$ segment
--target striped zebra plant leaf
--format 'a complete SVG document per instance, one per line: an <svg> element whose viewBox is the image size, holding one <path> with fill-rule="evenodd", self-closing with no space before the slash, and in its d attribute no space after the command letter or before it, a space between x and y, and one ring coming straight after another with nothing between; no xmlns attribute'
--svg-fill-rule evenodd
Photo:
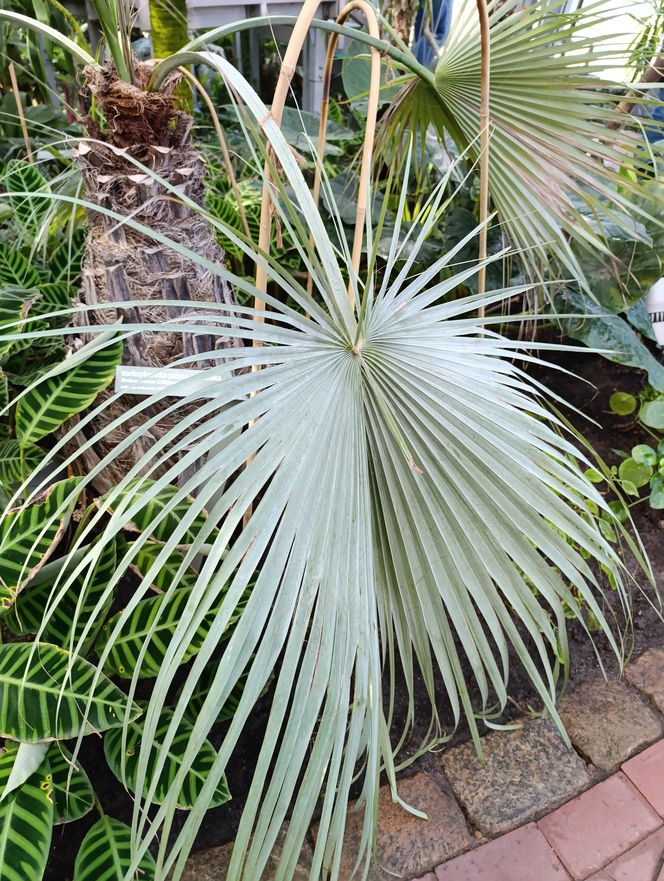
<svg viewBox="0 0 664 881"><path fill-rule="evenodd" d="M98 499L99 506L111 511L116 511L122 506L130 505L132 510L138 506L129 523L124 528L141 533L148 533L150 537L160 542L166 541L187 514L191 506L191 499L187 496L171 507L170 502L178 493L177 487L168 486L158 491L154 491L155 480L138 478L126 483L121 492L111 491ZM204 512L197 516L183 536L181 543L188 544L195 540L207 518Z"/></svg>
<svg viewBox="0 0 664 881"><path fill-rule="evenodd" d="M218 662L210 662L204 669L197 681L184 713L184 718L192 724L195 723L203 707L204 702L213 686L218 667ZM222 707L217 717L217 723L229 720L234 716L245 687L251 669L250 665L236 683ZM272 680L270 679L263 690L261 697L266 693ZM176 697L178 701L182 690L181 688Z"/></svg>
<svg viewBox="0 0 664 881"><path fill-rule="evenodd" d="M54 484L30 505L11 510L0 517L0 613L11 608L19 592L38 572L55 550L68 524L77 499L76 488L79 482L79 478L70 478Z"/></svg>
<svg viewBox="0 0 664 881"><path fill-rule="evenodd" d="M24 290L16 288L5 287L0 289L0 357L4 357L29 345L29 341L23 341L7 338L12 335L37 329L43 329L47 325L29 319L28 316L35 301L38 297L38 292L34 290Z"/></svg>
<svg viewBox="0 0 664 881"><path fill-rule="evenodd" d="M50 846L53 825L54 809L50 767L46 758L35 773L30 775L26 781L0 802L0 881L39 881L43 876ZM7 750L0 755L0 790L4 789L12 771L16 750Z"/></svg>
<svg viewBox="0 0 664 881"><path fill-rule="evenodd" d="M49 747L47 743L22 743L7 741L4 748L6 753L8 753L12 763L9 776L2 784L0 790L0 801L6 799L12 792L21 787L26 780L40 768L46 757Z"/></svg>
<svg viewBox="0 0 664 881"><path fill-rule="evenodd" d="M176 550L170 554L164 563L160 563L159 568L150 575L151 586L160 592L166 591L177 580L178 587L193 587L196 581L197 575L193 569L187 568L180 572L185 557L181 552ZM142 578L147 578L149 572L164 547L156 541L146 541L137 552L131 567L134 572ZM134 547L130 543L129 548Z"/></svg>
<svg viewBox="0 0 664 881"><path fill-rule="evenodd" d="M0 243L0 285L28 289L38 288L41 281L39 273L26 257L17 249L12 247L7 243Z"/></svg>
<svg viewBox="0 0 664 881"><path fill-rule="evenodd" d="M111 383L115 374L115 369L122 359L122 341L118 338L111 345L97 349L86 359L77 363L68 370L45 378L37 385L27 391L17 404L16 417L16 435L22 444L33 443L52 433L67 420L93 403L99 393Z"/></svg>
<svg viewBox="0 0 664 881"><path fill-rule="evenodd" d="M48 182L35 166L25 160L11 160L8 164L6 174L1 178L9 197L10 204L14 212L14 218L25 231L32 234L37 232L49 209L50 200L38 194L49 193L50 189Z"/></svg>
<svg viewBox="0 0 664 881"><path fill-rule="evenodd" d="M93 808L94 802L93 789L88 776L79 764L74 763L71 753L61 744L57 743L50 746L48 756L52 779L54 807L54 824L66 824L77 820L86 815Z"/></svg>
<svg viewBox="0 0 664 881"><path fill-rule="evenodd" d="M124 679L156 677L160 671L170 643L187 605L192 592L191 588L179 588L140 601L121 625L120 633L113 638L112 633L122 617L122 611L114 616L102 627L97 641L104 646L112 641L112 646L105 661L104 671L110 675L116 675ZM197 654L214 623L217 611L223 599L223 593L202 621L182 658L180 663L186 663ZM239 603L224 632L223 640L230 636L244 609L248 596L248 592Z"/></svg>
<svg viewBox="0 0 664 881"><path fill-rule="evenodd" d="M48 267L53 282L61 282L72 283L77 280L81 272L87 234L85 229L77 227L69 238L56 247L49 256Z"/></svg>
<svg viewBox="0 0 664 881"><path fill-rule="evenodd" d="M156 865L148 851L142 858L136 872L128 875L132 861L132 835L131 828L115 818L103 816L86 834L76 857L73 881L131 881L155 881Z"/></svg>
<svg viewBox="0 0 664 881"><path fill-rule="evenodd" d="M49 616L40 634L40 640L65 648L77 644L91 618L94 622L80 651L85 654L96 638L113 600L113 593L102 597L115 571L117 559L115 540L105 543L92 570L85 569L67 585L68 573L62 570L62 565L59 560L50 565L57 570L45 578L38 577L18 595L13 612L7 619L11 630L21 635L38 632L48 609ZM79 556L89 551L92 546L85 546L79 550ZM58 586L53 584L58 577ZM53 596L59 597L55 603ZM102 606L97 605L103 599Z"/></svg>
<svg viewBox="0 0 664 881"><path fill-rule="evenodd" d="M0 736L29 743L66 739L82 734L102 731L120 725L129 706L127 696L92 665L80 657L71 656L65 649L45 643L9 643L0 646ZM135 716L141 712L135 704L131 709Z"/></svg>
<svg viewBox="0 0 664 881"><path fill-rule="evenodd" d="M46 453L34 444L22 446L15 438L0 439L0 484L6 488L12 488L24 482L37 468L44 457ZM2 397L0 393L0 410L2 407Z"/></svg>
<svg viewBox="0 0 664 881"><path fill-rule="evenodd" d="M148 767L142 796L154 804L161 804L171 791L194 727L186 720L181 721L166 753L167 757L156 780L153 768L157 757L164 757L163 742L173 718L173 711L164 707L152 739L153 748L148 759ZM123 749L123 729L117 729L104 736L104 753L111 769L121 783L136 795L136 781L140 751L139 747L144 735L142 723L138 720L129 725ZM177 806L181 809L192 809L198 798L217 755L216 751L209 741L205 741L202 745L184 777L177 798ZM232 798L224 775L216 786L210 807L219 807Z"/></svg>
<svg viewBox="0 0 664 881"><path fill-rule="evenodd" d="M9 397L8 382L7 377L3 370L0 367L0 410L4 410L8 406L9 402Z"/></svg>

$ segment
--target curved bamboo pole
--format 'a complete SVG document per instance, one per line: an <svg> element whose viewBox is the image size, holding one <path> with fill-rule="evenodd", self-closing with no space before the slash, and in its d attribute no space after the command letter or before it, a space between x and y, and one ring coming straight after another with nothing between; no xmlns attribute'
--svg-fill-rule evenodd
<svg viewBox="0 0 664 881"><path fill-rule="evenodd" d="M490 75L491 63L490 24L487 0L477 0L480 28L481 50L481 92L480 115L480 178L479 221L482 225L479 238L479 261L485 261L487 257L487 237L488 231L486 225L488 214L489 192L489 148L490 134L489 130L490 114ZM483 265L479 271L478 278L478 293L483 294L486 289L486 269ZM478 310L478 316L481 320L485 315L485 308L482 304Z"/></svg>
<svg viewBox="0 0 664 881"><path fill-rule="evenodd" d="M348 294L351 307L355 307L356 295L353 274L357 277L359 270L366 217L368 184L372 167L373 151L377 121L380 87L380 54L376 47L371 47L371 66L367 116L358 187L358 202L356 211L354 236L351 260L352 271L349 280ZM323 79L323 97L321 105L316 167L313 191L314 202L318 204L321 183L323 158L329 111L329 98L335 50L340 36L338 32L333 32L328 43ZM358 10L364 13L371 36L378 39L380 35L380 29L374 8L365 0L352 0L340 11L335 23L342 25L353 11ZM312 292L313 280L309 274L307 285L308 293Z"/></svg>

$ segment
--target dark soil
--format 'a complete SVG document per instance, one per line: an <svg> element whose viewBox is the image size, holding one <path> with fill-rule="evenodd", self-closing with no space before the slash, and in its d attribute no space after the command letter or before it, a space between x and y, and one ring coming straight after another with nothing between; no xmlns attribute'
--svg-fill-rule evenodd
<svg viewBox="0 0 664 881"><path fill-rule="evenodd" d="M589 418L570 410L565 414L610 465L619 461L613 449L630 450L632 446L645 440L643 432L633 420L617 417L609 411L608 400L613 391L639 392L643 385L642 372L621 367L579 349L578 353L558 355L557 360L581 379L550 369L538 371L537 378ZM234 797L232 802L209 813L199 835L196 850L230 841L234 836L260 747L269 709L269 694L257 708L228 770L229 784ZM107 769L100 739L89 737L80 759L91 777L105 809L112 816L128 820L131 803L125 791ZM96 819L92 814L81 821L55 830L46 881L66 881L72 877L75 854L86 830ZM646 502L632 509L636 524L651 561L658 584L664 584L664 512L651 511ZM664 624L644 594L634 586L633 593L633 653L638 654L653 644L664 644ZM598 657L579 624L570 621L571 684L598 673ZM537 707L537 699L530 681L516 662L512 668L509 686L510 703L505 718L519 717L529 706ZM416 745L425 734L429 718L429 709L424 687L417 689L416 705L421 721L413 733L412 743ZM617 663L605 639L597 636L596 650L608 673L617 671ZM400 731L406 717L408 697L403 692L397 696L394 731ZM636 581L654 599L643 575L634 562L630 567ZM445 695L440 687L441 718L452 728L452 720L444 713ZM468 731L464 727L454 734L453 743L468 739ZM606 595L612 600L610 588Z"/></svg>

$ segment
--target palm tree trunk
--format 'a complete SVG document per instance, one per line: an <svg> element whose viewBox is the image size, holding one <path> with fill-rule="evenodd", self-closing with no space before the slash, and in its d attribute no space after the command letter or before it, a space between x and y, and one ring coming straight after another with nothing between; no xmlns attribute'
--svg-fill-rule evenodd
<svg viewBox="0 0 664 881"><path fill-rule="evenodd" d="M129 218L217 265L223 264L223 253L206 218L173 196L173 192L131 163L132 156L199 206L203 203L205 166L201 154L190 144L191 117L175 108L176 83L158 94L147 93L141 87L149 75L152 66L137 63L135 86L117 79L110 67L100 74L87 70L88 85L109 124L103 134L90 121L87 128L96 139L81 143L78 156L88 202ZM158 301L175 300L233 304L233 295L228 284L194 260L103 213L91 209L81 298L86 306L144 300L146 306L83 312L81 322L114 323L121 319L156 325L187 313L187 308L158 305ZM227 348L235 344L230 336L211 337L203 334L174 334L154 329L125 342L124 365L162 368L185 356ZM98 485L105 488L117 482L152 444L173 425L167 419L108 468ZM148 412L109 435L86 462L89 467L153 413ZM85 430L90 436L132 406L137 399L125 396ZM197 366L208 366L224 359L221 350L218 357L199 362Z"/></svg>

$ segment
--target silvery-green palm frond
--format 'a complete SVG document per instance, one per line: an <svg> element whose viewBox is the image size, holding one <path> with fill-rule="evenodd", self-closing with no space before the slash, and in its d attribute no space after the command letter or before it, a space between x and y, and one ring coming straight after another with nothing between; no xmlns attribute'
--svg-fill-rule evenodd
<svg viewBox="0 0 664 881"><path fill-rule="evenodd" d="M495 718L508 699L511 649L532 680L544 708L555 720L559 665L568 663L567 616L591 611L619 657L622 647L606 614L595 563L611 571L618 598L627 606L620 559L596 523L598 510L612 516L602 495L584 478L585 458L547 407L541 387L517 366L519 343L493 332L490 318L478 325L475 309L513 296L514 289L454 301L450 295L477 267L440 282L441 270L454 261L453 250L415 278L411 268L445 191L441 185L405 244L399 244L403 198L391 247L380 272L358 283L357 311L350 308L345 274L351 258L328 234L289 146L255 92L223 58L206 56L240 98L270 146L269 154L255 144L257 168L267 156L281 171L275 187L276 210L314 279L314 296L269 257L252 251L229 226L222 231L266 267L272 284L266 321L250 307L197 304L197 320L175 317L159 329L243 338L223 365L184 376L177 388L149 397L127 410L126 419L158 404L160 410L117 447L142 438L146 454L121 483L97 502L97 511L79 526L72 579L91 565L118 532L130 524L136 539L120 553L114 577L69 646L74 659L83 652L114 587L130 569L141 571L140 583L123 612L113 618L96 644L99 670L119 670L132 698L143 675L156 677L138 736L127 717L122 737L113 734L113 754L137 798L133 821L134 867L149 846L156 852L157 878L176 877L269 678L275 676L267 727L243 812L228 879L259 880L285 821L289 821L276 878L290 880L314 812L320 824L309 878L338 877L349 793L357 775L366 809L359 861L370 851L382 770L399 798L389 720L396 688L407 690L412 724L417 667L431 702L432 743L452 733L439 722L440 700L457 724L465 717L478 746L481 716ZM194 805L170 849L169 839L182 785L229 695L242 678L245 687ZM165 568L164 592L132 652L124 641L122 669L117 665L118 647L131 617ZM128 314L126 323L89 328L95 348L118 345L109 335L145 331ZM180 724L202 679L211 685L183 742ZM185 587L189 592L166 645L159 626ZM175 413L172 430L156 444L145 443L153 420ZM253 295L252 285L211 264L207 267ZM180 690L174 696L174 678L185 660L190 664ZM54 611L67 584L56 583L49 608ZM187 366L210 356L203 352L173 366ZM81 478L90 485L105 461ZM134 565L150 544L148 565ZM87 430L88 415L68 435ZM435 690L438 677L445 685L442 699ZM173 773L164 792L164 769ZM173 707L164 725L163 706Z"/></svg>
<svg viewBox="0 0 664 881"><path fill-rule="evenodd" d="M559 13L560 4L542 0L526 5L519 0L490 0L491 52L490 135L490 198L513 243L524 250L523 258L534 276L541 279L548 261L555 259L561 271L586 282L574 248L607 251L602 228L612 221L622 227L633 210L629 205L630 175L644 171L652 159L643 134L643 122L616 109L625 92L618 84L601 79L602 70L615 65L616 48L603 48L604 37L592 28L608 15L599 4L591 4L571 13ZM412 75L405 76L403 91L386 116L382 136L386 144L398 143L404 132L434 125L438 131L447 131L461 149L478 156L480 127L481 53L478 16L475 1L461 0L458 14L438 60L432 83Z"/></svg>

